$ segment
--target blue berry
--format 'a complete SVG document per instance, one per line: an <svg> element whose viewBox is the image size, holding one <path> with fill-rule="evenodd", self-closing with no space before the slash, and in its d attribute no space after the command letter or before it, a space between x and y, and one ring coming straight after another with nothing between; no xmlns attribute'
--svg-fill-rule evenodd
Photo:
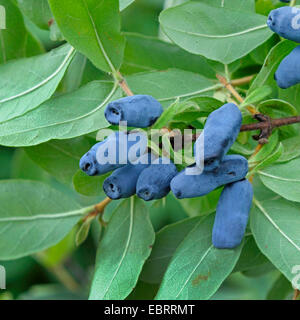
<svg viewBox="0 0 300 320"><path fill-rule="evenodd" d="M139 127L143 128L151 126L158 119L162 113L163 109L160 103L155 99L151 96L147 95L136 95L119 99L108 104L105 111L105 116L108 122L112 124L117 125L122 121L127 121L127 125L130 127Z"/></svg>
<svg viewBox="0 0 300 320"><path fill-rule="evenodd" d="M173 177L178 173L175 165L169 160L165 158L158 158L147 168L141 173L138 179L136 188L136 192L139 197L146 201L148 201L156 199L160 199L166 196L170 191L170 183ZM169 163L166 162L169 161Z"/></svg>
<svg viewBox="0 0 300 320"><path fill-rule="evenodd" d="M230 148L238 136L242 122L242 114L236 105L232 103L228 103L211 113L207 119L202 135L204 135L204 170L209 171L215 170L220 164L223 158ZM198 143L202 137L199 137L194 146L194 152L196 159L196 163L198 163L200 155Z"/></svg>
<svg viewBox="0 0 300 320"><path fill-rule="evenodd" d="M203 196L209 193L215 189L223 185L237 181L243 179L246 175L248 171L248 163L247 159L239 155L227 155L221 163L218 169L214 171L204 171L200 174L191 175L187 173L186 169L182 171L176 176L175 176L171 182L171 189L175 196L180 199L187 198L191 198Z"/></svg>
<svg viewBox="0 0 300 320"><path fill-rule="evenodd" d="M147 138L144 134L140 138L140 134L133 132L128 134L124 132L115 132L103 141L96 144L81 158L79 166L86 174L90 176L101 175L124 166L129 163L134 161L146 152L147 148ZM136 152L130 148L137 144L142 148L137 148Z"/></svg>
<svg viewBox="0 0 300 320"><path fill-rule="evenodd" d="M217 248L224 249L231 249L237 247L241 242L243 238L247 224L252 204L253 194L252 186L248 180L243 180L227 185L223 190L218 203L215 220L213 228L212 241L213 245Z"/></svg>
<svg viewBox="0 0 300 320"><path fill-rule="evenodd" d="M270 29L282 37L286 39L294 41L300 43L300 9L293 7L285 6L271 11L268 17L267 24Z"/></svg>
<svg viewBox="0 0 300 320"><path fill-rule="evenodd" d="M287 56L283 59L278 68L276 72L274 77L276 81L278 86L283 89L286 89L290 87L299 83L300 83L300 46L298 46Z"/></svg>
<svg viewBox="0 0 300 320"><path fill-rule="evenodd" d="M112 199L128 198L136 193L136 186L138 178L142 171L148 167L151 163L151 158L152 160L151 154L146 154L139 158L135 164L129 164L121 168L117 169L104 181L103 185L103 189L107 196Z"/></svg>

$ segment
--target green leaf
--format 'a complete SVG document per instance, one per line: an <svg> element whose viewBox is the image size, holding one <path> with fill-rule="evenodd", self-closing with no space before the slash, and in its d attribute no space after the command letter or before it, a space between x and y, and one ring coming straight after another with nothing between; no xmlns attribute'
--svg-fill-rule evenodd
<svg viewBox="0 0 300 320"><path fill-rule="evenodd" d="M73 185L76 191L81 194L87 196L98 196L103 195L103 190L102 186L104 181L110 174L111 173L104 175L93 177L89 176L80 170L78 170L74 176L73 179Z"/></svg>
<svg viewBox="0 0 300 320"><path fill-rule="evenodd" d="M119 300L124 299L128 296L135 286L138 280L143 264L150 254L154 239L154 232L145 206L142 201L134 197L130 199L124 200L114 213L109 223L104 236L99 245L96 261L96 266L90 294L90 300Z"/></svg>
<svg viewBox="0 0 300 320"><path fill-rule="evenodd" d="M291 282L286 279L287 278L282 275L279 275L279 276L273 284L270 290L269 291L266 299L269 300L285 300L289 294L292 294L293 290Z"/></svg>
<svg viewBox="0 0 300 320"><path fill-rule="evenodd" d="M120 11L124 10L126 8L135 1L133 0L119 0L120 4Z"/></svg>
<svg viewBox="0 0 300 320"><path fill-rule="evenodd" d="M298 157L300 157L300 141L299 136L295 136L295 137L290 138L282 141L283 149L283 153L277 162L286 162L294 159Z"/></svg>
<svg viewBox="0 0 300 320"><path fill-rule="evenodd" d="M61 264L64 263L67 258L70 257L76 248L74 239L75 237L76 225L67 236L57 244L53 246L42 252L38 252L35 256L35 257L43 266L47 268L51 268Z"/></svg>
<svg viewBox="0 0 300 320"><path fill-rule="evenodd" d="M160 283L162 280L165 272L171 259L177 248L187 235L202 218L198 217L189 218L174 224L168 225L161 230L156 234L156 239L150 256L146 262L144 266L143 270L141 274L141 280L150 283Z"/></svg>
<svg viewBox="0 0 300 320"><path fill-rule="evenodd" d="M19 7L24 14L25 15L34 23L40 28L48 30L49 26L49 22L52 18L53 17L47 0L17 0Z"/></svg>
<svg viewBox="0 0 300 320"><path fill-rule="evenodd" d="M126 44L124 60L121 70L122 73L129 74L145 71L154 70L165 70L169 68L175 68L198 73L208 78L215 79L215 72L204 57L188 53L177 46L173 44L165 42L156 38L132 33L126 33ZM149 48L151 48L151 54L149 54Z"/></svg>
<svg viewBox="0 0 300 320"><path fill-rule="evenodd" d="M204 3L208 5L217 7L222 8L234 9L234 10L238 11L251 12L255 12L255 1L253 0L241 1L237 2L236 0L197 0L196 1Z"/></svg>
<svg viewBox="0 0 300 320"><path fill-rule="evenodd" d="M268 85L274 88L278 88L275 80L274 79L274 75L279 65L283 59L285 57L297 46L294 42L288 41L281 41L272 49L267 57L261 70L253 82L248 92L248 94L252 93L255 90L263 86Z"/></svg>
<svg viewBox="0 0 300 320"><path fill-rule="evenodd" d="M242 245L233 250L222 250L214 248L211 241L214 216L212 215L203 220L200 220L185 238L174 254L163 279L161 286L157 295L156 299L160 300L164 299L189 300L202 300L209 299L217 290L222 283L232 271L239 257L241 251Z"/></svg>
<svg viewBox="0 0 300 320"><path fill-rule="evenodd" d="M95 217L96 216L91 216L93 217L89 217L84 221L83 222L76 234L76 237L75 242L77 246L80 246L87 238L88 237L92 222L94 221Z"/></svg>
<svg viewBox="0 0 300 320"><path fill-rule="evenodd" d="M105 1L91 0L79 0L75 2L71 0L67 0L63 2L60 0L48 0L56 21L63 35L71 45L75 47L80 52L87 56L92 61L95 66L104 71L109 72L115 72L120 66L122 62L125 45L125 39L120 33L120 25L119 4L118 0Z"/></svg>
<svg viewBox="0 0 300 320"><path fill-rule="evenodd" d="M22 15L16 5L9 0L0 0L0 5L4 7L6 12L6 29L0 29L0 63L5 63L9 60L20 58L25 56L25 50L26 44L29 34L26 29L24 23Z"/></svg>
<svg viewBox="0 0 300 320"><path fill-rule="evenodd" d="M279 159L283 152L283 147L281 143L280 142L278 146L275 150L275 151L258 164L254 169L253 168L254 172L256 172L260 170L265 167L269 166L273 163L277 161Z"/></svg>
<svg viewBox="0 0 300 320"><path fill-rule="evenodd" d="M270 265L270 263L268 259L263 255L257 246L253 237L253 236L250 235L245 237L244 245L239 259L233 271L234 272L238 272L251 270L255 269L260 266L265 266Z"/></svg>
<svg viewBox="0 0 300 320"><path fill-rule="evenodd" d="M294 279L295 275L292 270L294 266L299 264L300 254L300 246L299 233L300 225L299 214L300 206L299 204L290 202L280 198L281 199L263 201L261 202L254 200L255 205L252 210L250 219L251 229L257 244L263 254L267 256L272 263L291 281Z"/></svg>
<svg viewBox="0 0 300 320"><path fill-rule="evenodd" d="M297 110L293 105L286 101L278 99L271 99L261 102L257 107L257 109L263 114L268 115L273 118L277 118L289 116L294 116L298 115L298 111Z"/></svg>
<svg viewBox="0 0 300 320"><path fill-rule="evenodd" d="M74 174L78 171L80 158L92 147L92 143L87 138L83 137L73 139L65 140L54 140L49 142L25 149L28 156L38 165L42 168L60 181L67 184L71 184L73 179Z"/></svg>
<svg viewBox="0 0 300 320"><path fill-rule="evenodd" d="M253 91L248 95L247 96L242 104L242 106L245 106L249 104L254 104L264 99L271 94L272 94L272 89L271 87L266 85L256 89Z"/></svg>
<svg viewBox="0 0 300 320"><path fill-rule="evenodd" d="M289 162L280 164L276 164L262 170L258 171L261 179L265 186L281 196L291 201L300 202L300 173L299 169L300 163L300 157Z"/></svg>
<svg viewBox="0 0 300 320"><path fill-rule="evenodd" d="M207 195L200 197L196 198L184 199L180 200L180 203L185 210L188 214L188 215L192 217L200 215L202 216L208 214L215 212L218 201L219 198L222 190L222 188L218 188L218 189L211 192Z"/></svg>
<svg viewBox="0 0 300 320"><path fill-rule="evenodd" d="M0 88L2 88L0 95L0 123L19 116L35 108L45 101L50 98L55 91L65 72L74 54L74 49L68 45L64 45L48 53L33 57L10 62L4 65L0 66Z"/></svg>
<svg viewBox="0 0 300 320"><path fill-rule="evenodd" d="M11 146L30 146L39 144L54 139L68 139L80 136L108 126L108 123L104 116L104 109L107 103L112 99L116 99L121 95L117 94L117 87L110 82L94 81L74 92L56 97L47 101L35 109L22 116L0 124L0 144Z"/></svg>
<svg viewBox="0 0 300 320"><path fill-rule="evenodd" d="M213 7L202 3L194 2L187 2L182 5L167 9L160 14L160 22L164 31L171 40L184 49L192 53L202 55L209 59L219 61L225 64L228 64L244 56L264 42L272 35L266 24L266 17L253 13L237 11L230 9ZM245 44L240 46L241 41Z"/></svg>
<svg viewBox="0 0 300 320"><path fill-rule="evenodd" d="M0 259L5 260L9 260L19 258L48 248L54 245L64 238L87 210L87 208L82 208L70 198L59 192L40 182L35 181L17 180L9 180L0 182L0 200L1 204L0 211Z"/></svg>
<svg viewBox="0 0 300 320"><path fill-rule="evenodd" d="M142 73L131 75L126 77L128 84L135 94L148 94L153 96L161 102L164 106L168 106L178 98L184 100L196 96L212 94L213 90L220 87L219 84L215 85L213 81L198 74L176 69L171 69L166 71Z"/></svg>

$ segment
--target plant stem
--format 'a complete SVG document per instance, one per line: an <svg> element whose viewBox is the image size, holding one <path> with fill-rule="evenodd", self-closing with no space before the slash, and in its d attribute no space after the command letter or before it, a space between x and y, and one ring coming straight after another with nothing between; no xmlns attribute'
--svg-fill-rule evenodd
<svg viewBox="0 0 300 320"><path fill-rule="evenodd" d="M295 289L294 292L293 300L297 300L300 294L300 291L297 289Z"/></svg>
<svg viewBox="0 0 300 320"><path fill-rule="evenodd" d="M237 86L247 84L254 78L254 75L249 75L251 76L248 76L238 79L231 80L230 82L232 86Z"/></svg>
<svg viewBox="0 0 300 320"><path fill-rule="evenodd" d="M296 0L291 0L290 5L292 7L296 5Z"/></svg>
<svg viewBox="0 0 300 320"><path fill-rule="evenodd" d="M246 131L248 131L261 130L269 127L274 128L292 124L299 123L300 121L300 116L296 116L292 117L283 118L275 119L270 119L270 122L261 122L257 123L249 124L242 125L240 130L241 132Z"/></svg>
<svg viewBox="0 0 300 320"><path fill-rule="evenodd" d="M216 76L220 82L222 84L223 84L226 89L236 98L238 102L243 103L244 101L244 100L240 95L235 89L232 85L231 83L227 82L226 78L218 74ZM247 106L247 110L252 114L254 115L254 114L258 113L253 107L249 106Z"/></svg>
<svg viewBox="0 0 300 320"><path fill-rule="evenodd" d="M133 93L129 87L126 81L120 72L118 71L115 76L114 75L115 80L127 96L131 96L135 95Z"/></svg>

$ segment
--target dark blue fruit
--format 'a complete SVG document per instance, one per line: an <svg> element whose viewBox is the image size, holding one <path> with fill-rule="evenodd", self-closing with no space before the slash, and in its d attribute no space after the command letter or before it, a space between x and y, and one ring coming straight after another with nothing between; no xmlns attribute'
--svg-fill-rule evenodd
<svg viewBox="0 0 300 320"><path fill-rule="evenodd" d="M112 199L128 198L136 193L136 186L138 178L142 171L148 167L151 163L151 154L146 154L138 160L136 164L129 164L121 168L117 169L104 181L103 185L103 189L107 196Z"/></svg>
<svg viewBox="0 0 300 320"><path fill-rule="evenodd" d="M96 144L81 158L79 166L81 170L90 176L101 175L126 165L134 161L146 152L147 148L147 137L143 135L141 139L140 134L136 133L115 132L103 141ZM141 147L136 150L133 150L133 146L137 144Z"/></svg>
<svg viewBox="0 0 300 320"><path fill-rule="evenodd" d="M146 201L148 201L156 199L160 199L164 197L169 193L170 189L170 183L173 177L178 173L175 165L169 160L165 158L158 158L147 168L141 173L138 179L136 188L136 192L139 197Z"/></svg>
<svg viewBox="0 0 300 320"><path fill-rule="evenodd" d="M224 249L231 249L237 247L241 242L243 238L247 224L252 203L253 195L253 190L252 186L248 180L243 180L226 185L223 190L218 203L215 220L213 228L212 241L213 245L217 248Z"/></svg>
<svg viewBox="0 0 300 320"><path fill-rule="evenodd" d="M139 127L143 128L151 126L158 119L162 113L163 109L160 103L155 99L151 96L147 95L136 95L119 99L108 104L105 111L105 116L108 122L115 125L119 124L122 121L127 121L127 125L130 127Z"/></svg>
<svg viewBox="0 0 300 320"><path fill-rule="evenodd" d="M284 6L284 7L279 8L271 11L268 17L267 24L270 29L282 37L286 39L294 41L300 43L300 10L295 7Z"/></svg>
<svg viewBox="0 0 300 320"><path fill-rule="evenodd" d="M285 89L297 84L300 83L300 46L298 46L287 56L283 59L278 68L276 72L274 77L276 81L278 86L283 89Z"/></svg>
<svg viewBox="0 0 300 320"><path fill-rule="evenodd" d="M214 171L204 171L200 174L187 174L187 169L183 170L176 176L175 176L171 182L171 189L175 196L180 199L187 198L191 198L203 196L209 193L215 189L223 185L237 181L243 179L246 175L248 171L248 163L247 159L239 155L227 155L221 163L218 169Z"/></svg>
<svg viewBox="0 0 300 320"><path fill-rule="evenodd" d="M228 103L211 113L208 117L202 135L204 135L204 170L209 171L215 170L219 166L221 161L236 139L239 133L242 122L242 114L236 105L232 103ZM201 155L198 143L202 137L199 137L194 146L194 152L197 164Z"/></svg>

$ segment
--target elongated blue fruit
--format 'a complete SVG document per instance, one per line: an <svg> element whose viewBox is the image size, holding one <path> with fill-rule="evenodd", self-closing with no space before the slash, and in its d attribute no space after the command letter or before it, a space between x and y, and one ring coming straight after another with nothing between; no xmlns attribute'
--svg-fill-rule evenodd
<svg viewBox="0 0 300 320"><path fill-rule="evenodd" d="M290 40L300 43L300 9L295 7L285 6L271 11L268 17L267 24L271 30L279 35L284 38Z"/></svg>
<svg viewBox="0 0 300 320"><path fill-rule="evenodd" d="M221 163L218 169L214 171L204 171L200 174L187 174L187 168L174 177L171 182L171 189L176 198L182 199L185 198L191 198L203 196L209 193L215 189L223 185L237 181L243 179L246 175L248 171L248 163L247 159L239 155L227 155Z"/></svg>
<svg viewBox="0 0 300 320"><path fill-rule="evenodd" d="M220 164L226 154L238 136L242 122L242 114L236 105L232 103L228 103L216 110L209 115L205 124L204 130L201 135L204 135L203 144L204 142L204 170L209 171L215 170ZM199 143L203 137L199 137L194 146L194 152L197 164L201 155Z"/></svg>
<svg viewBox="0 0 300 320"><path fill-rule="evenodd" d="M151 126L159 118L163 111L161 104L155 99L151 96L147 95L135 95L119 99L108 104L105 111L105 116L108 122L115 125L119 124L122 121L127 121L127 125L130 127L139 127L143 128Z"/></svg>
<svg viewBox="0 0 300 320"><path fill-rule="evenodd" d="M300 46L298 46L287 56L283 59L278 68L276 72L274 77L276 81L278 86L283 89L286 89L290 87L299 83L300 83Z"/></svg>
<svg viewBox="0 0 300 320"><path fill-rule="evenodd" d="M116 169L103 183L103 189L106 195L110 198L115 200L122 198L128 198L136 193L136 186L138 178L142 171L148 167L151 163L152 158L151 154L145 154L137 160L136 164L129 164L121 168Z"/></svg>
<svg viewBox="0 0 300 320"><path fill-rule="evenodd" d="M147 168L141 173L138 179L136 188L136 192L139 197L146 201L148 201L156 199L160 199L166 196L170 191L170 183L172 179L178 172L175 165L169 160L165 158L158 158ZM171 163L166 163L168 161Z"/></svg>
<svg viewBox="0 0 300 320"><path fill-rule="evenodd" d="M213 245L217 248L224 249L231 249L237 247L243 239L249 216L252 204L253 194L253 189L251 183L246 179L226 185L221 195L218 203L214 225L213 227L212 240Z"/></svg>
<svg viewBox="0 0 300 320"><path fill-rule="evenodd" d="M130 133L128 134L124 132L115 132L103 141L96 144L81 158L79 166L86 174L90 176L101 175L126 165L137 160L142 155L147 151L147 138L145 134L136 132Z"/></svg>

